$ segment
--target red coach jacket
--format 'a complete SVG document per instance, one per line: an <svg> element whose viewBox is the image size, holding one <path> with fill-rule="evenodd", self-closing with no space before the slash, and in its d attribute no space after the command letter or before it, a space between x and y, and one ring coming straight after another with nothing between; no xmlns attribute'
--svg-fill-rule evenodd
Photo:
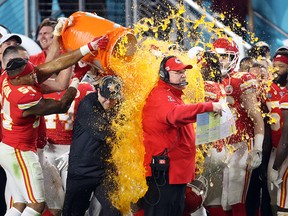
<svg viewBox="0 0 288 216"><path fill-rule="evenodd" d="M159 79L158 85L150 92L143 110L142 119L144 142L145 150L144 165L146 169L146 176L151 176L151 170L150 165L152 158L152 156L160 154L166 147L168 150L168 155L170 159L169 176L169 184L186 184L195 178L195 156L196 152L195 139L195 133L192 123L196 121L196 115L200 113L213 111L213 107L212 102L192 104L184 104L181 98L183 92L174 88L170 85Z"/></svg>

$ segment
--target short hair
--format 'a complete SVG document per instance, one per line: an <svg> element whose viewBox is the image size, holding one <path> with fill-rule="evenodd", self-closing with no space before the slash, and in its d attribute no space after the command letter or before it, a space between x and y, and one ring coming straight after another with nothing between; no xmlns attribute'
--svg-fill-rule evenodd
<svg viewBox="0 0 288 216"><path fill-rule="evenodd" d="M253 61L253 58L250 56L246 56L248 57L245 57L241 59L239 64L241 65L247 61Z"/></svg>
<svg viewBox="0 0 288 216"><path fill-rule="evenodd" d="M18 51L26 51L27 53L27 50L23 47L19 45L15 46L10 46L5 49L3 53L3 61L8 62L10 57L12 54L16 54L20 52Z"/></svg>
<svg viewBox="0 0 288 216"><path fill-rule="evenodd" d="M49 26L53 28L53 31L57 23L57 20L51 17L49 17L44 19L43 19L39 26L37 28L36 33L36 37L37 39L40 30L45 26Z"/></svg>
<svg viewBox="0 0 288 216"><path fill-rule="evenodd" d="M264 57L266 57L266 53L270 52L270 48L266 46L259 46L255 45L249 50L248 51L248 56L251 56L253 58L258 58L259 56Z"/></svg>
<svg viewBox="0 0 288 216"><path fill-rule="evenodd" d="M42 27L46 26L50 26L54 29L57 23L57 20L53 18L49 17L44 19L43 19L39 26L39 31Z"/></svg>
<svg viewBox="0 0 288 216"><path fill-rule="evenodd" d="M250 67L254 68L256 67L259 68L264 68L266 67L262 64L258 62L253 62L252 66Z"/></svg>

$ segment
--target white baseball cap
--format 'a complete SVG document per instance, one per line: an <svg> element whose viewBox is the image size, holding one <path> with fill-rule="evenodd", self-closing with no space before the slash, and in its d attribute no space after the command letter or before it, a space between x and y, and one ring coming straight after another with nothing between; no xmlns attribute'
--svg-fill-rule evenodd
<svg viewBox="0 0 288 216"><path fill-rule="evenodd" d="M196 57L202 52L205 50L203 48L199 46L194 46L196 47L191 47L193 48L189 49L188 53L188 57L192 59Z"/></svg>
<svg viewBox="0 0 288 216"><path fill-rule="evenodd" d="M21 37L15 34L6 34L4 35L3 36L0 40L0 45L6 41L10 39L15 39L19 45L20 44L22 43L22 39L20 38Z"/></svg>
<svg viewBox="0 0 288 216"><path fill-rule="evenodd" d="M0 25L0 38L5 35L10 33L9 30L4 27Z"/></svg>
<svg viewBox="0 0 288 216"><path fill-rule="evenodd" d="M267 43L263 41L260 41L255 44L255 45L259 47L266 47L270 48L270 47Z"/></svg>

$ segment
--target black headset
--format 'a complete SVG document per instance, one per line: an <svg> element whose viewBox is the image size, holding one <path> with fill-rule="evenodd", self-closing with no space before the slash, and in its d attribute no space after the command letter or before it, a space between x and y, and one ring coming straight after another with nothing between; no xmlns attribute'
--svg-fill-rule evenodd
<svg viewBox="0 0 288 216"><path fill-rule="evenodd" d="M160 64L160 71L159 69L160 79L162 79L164 82L169 83L170 83L169 78L169 74L167 70L165 69L165 65L167 61L171 58L176 57L174 56L167 56L165 57L164 57Z"/></svg>

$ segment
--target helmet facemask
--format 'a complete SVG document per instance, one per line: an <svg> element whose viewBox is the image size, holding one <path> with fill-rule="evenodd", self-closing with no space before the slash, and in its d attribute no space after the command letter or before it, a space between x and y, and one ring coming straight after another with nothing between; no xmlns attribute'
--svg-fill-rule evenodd
<svg viewBox="0 0 288 216"><path fill-rule="evenodd" d="M220 57L219 57L221 73L223 76L227 74L228 73L232 72L236 67L239 57L239 55L233 52L228 52L221 54L222 53L218 53ZM224 62L223 64L223 55L227 60L227 62Z"/></svg>
<svg viewBox="0 0 288 216"><path fill-rule="evenodd" d="M215 54L216 53L220 56L219 58L221 66L221 71L222 75L226 75L228 73L232 72L235 68L238 62L239 58L239 50L237 44L233 41L231 41L225 38L218 38L213 44ZM223 57L224 54L225 56L228 61L223 64L221 56Z"/></svg>

